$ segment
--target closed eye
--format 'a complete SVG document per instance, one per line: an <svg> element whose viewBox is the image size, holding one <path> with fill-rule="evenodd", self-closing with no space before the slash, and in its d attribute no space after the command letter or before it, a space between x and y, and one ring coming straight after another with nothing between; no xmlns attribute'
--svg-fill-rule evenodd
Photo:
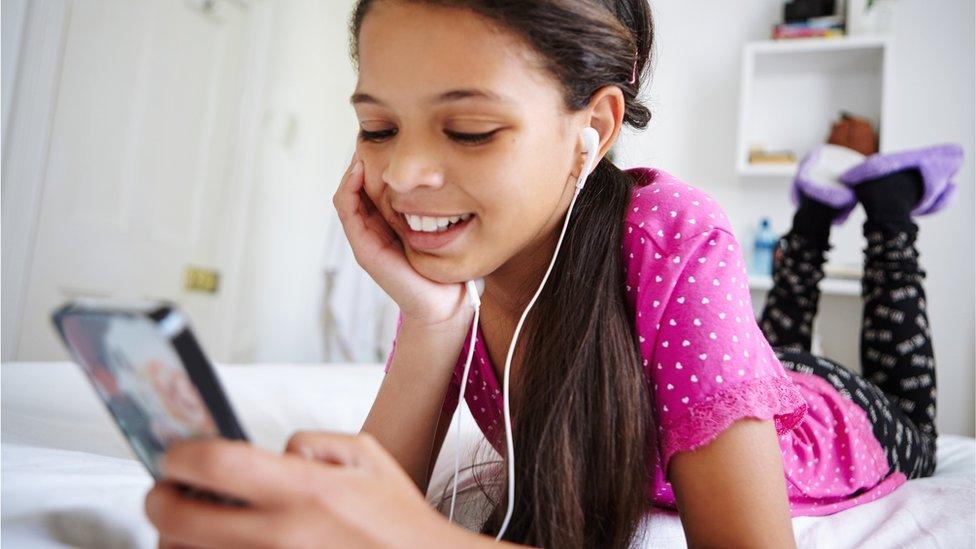
<svg viewBox="0 0 976 549"><path fill-rule="evenodd" d="M445 130L445 134L456 141L466 144L472 144L472 145L485 143L491 140L494 134L498 132L501 128L489 132L477 134L460 133Z"/></svg>
<svg viewBox="0 0 976 549"><path fill-rule="evenodd" d="M359 135L361 140L375 142L380 142L389 137L392 137L396 133L395 129L378 131L368 131L361 128Z"/></svg>
<svg viewBox="0 0 976 549"><path fill-rule="evenodd" d="M443 131L448 137L457 142L468 145L476 145L488 142L501 128L485 133L474 134L455 132L448 130ZM379 131L369 131L361 129L359 133L360 140L374 142L381 142L392 137L397 133L396 129L392 129Z"/></svg>

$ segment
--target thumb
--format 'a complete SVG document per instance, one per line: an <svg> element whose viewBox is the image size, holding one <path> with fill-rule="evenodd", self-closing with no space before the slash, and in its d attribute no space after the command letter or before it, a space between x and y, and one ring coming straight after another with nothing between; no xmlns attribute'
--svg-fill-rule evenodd
<svg viewBox="0 0 976 549"><path fill-rule="evenodd" d="M359 467L365 464L379 446L373 437L367 433L363 433L355 435L340 433L313 431L300 431L293 434L288 441L285 448L285 453L297 454L309 459L350 467Z"/></svg>

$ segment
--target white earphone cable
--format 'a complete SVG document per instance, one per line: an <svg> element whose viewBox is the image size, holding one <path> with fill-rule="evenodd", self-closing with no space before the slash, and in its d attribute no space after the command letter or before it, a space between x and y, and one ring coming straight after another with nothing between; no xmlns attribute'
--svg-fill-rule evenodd
<svg viewBox="0 0 976 549"><path fill-rule="evenodd" d="M466 284L467 293L472 302L475 312L469 342L466 363L463 371L458 399L458 407L464 402L464 395L470 367L475 349L477 328L480 314L480 300L477 289L473 281L468 281ZM449 523L453 521L454 512L457 496L457 479L459 472L460 439L461 431L461 416L457 416L454 458L454 473L452 479L452 494L450 511L449 516Z"/></svg>
<svg viewBox="0 0 976 549"><path fill-rule="evenodd" d="M587 147L587 155L582 169L576 183L572 200L564 220L560 235L554 252L542 281L520 318L518 322L506 357L503 386L504 417L506 428L506 439L508 479L508 504L506 514L499 532L495 539L500 542L510 522L514 508L515 481L514 458L514 445L511 420L509 397L510 369L517 340L525 320L547 282L559 252L576 201L591 170L599 135L591 128L586 128L592 134L588 136L584 135L584 143ZM467 281L466 286L469 297L472 301L475 311L466 362L462 376L458 400L458 405L464 402L464 393L476 342L476 333L480 312L480 297L473 281ZM460 430L460 416L456 428L455 467L452 482L453 487L449 522L453 521L457 492L457 479L459 472Z"/></svg>
<svg viewBox="0 0 976 549"><path fill-rule="evenodd" d="M569 209L566 215L556 248L542 282L523 313L516 327L506 358L503 387L504 415L506 430L506 439L508 475L508 506L505 517L499 532L496 537L496 541L500 541L506 530L513 514L514 506L515 482L514 453L514 444L511 423L509 397L510 369L516 343L524 322L529 312L535 303L546 283L554 265L577 198L582 188L582 181L585 181L586 173L585 168L574 191L574 195Z"/></svg>

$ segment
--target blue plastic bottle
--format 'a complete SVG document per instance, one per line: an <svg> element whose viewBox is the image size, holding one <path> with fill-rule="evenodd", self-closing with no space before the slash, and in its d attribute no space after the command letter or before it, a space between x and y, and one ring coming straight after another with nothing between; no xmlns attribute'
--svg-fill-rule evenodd
<svg viewBox="0 0 976 549"><path fill-rule="evenodd" d="M757 275L768 276L772 276L773 256L778 239L770 225L769 217L763 217L760 222L760 226L755 238L753 254L753 273Z"/></svg>

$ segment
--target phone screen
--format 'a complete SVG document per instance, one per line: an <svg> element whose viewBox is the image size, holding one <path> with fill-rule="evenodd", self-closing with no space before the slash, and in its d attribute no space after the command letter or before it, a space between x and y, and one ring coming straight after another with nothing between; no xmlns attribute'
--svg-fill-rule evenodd
<svg viewBox="0 0 976 549"><path fill-rule="evenodd" d="M84 369L138 457L156 480L161 478L158 462L169 445L181 439L219 436L220 432L199 391L192 381L170 341L158 331L158 326L147 316L114 314L69 314L62 318L62 330L75 359Z"/></svg>

